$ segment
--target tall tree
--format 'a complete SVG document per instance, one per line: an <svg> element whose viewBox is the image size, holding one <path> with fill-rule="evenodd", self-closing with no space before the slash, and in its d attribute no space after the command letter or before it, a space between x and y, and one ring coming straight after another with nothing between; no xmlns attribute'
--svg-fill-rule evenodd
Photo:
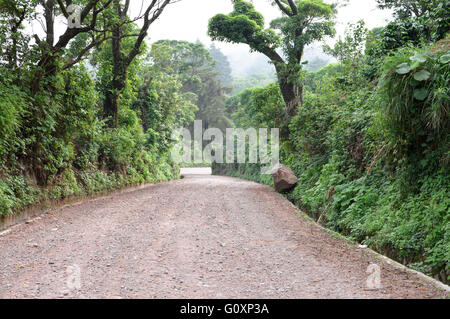
<svg viewBox="0 0 450 319"><path fill-rule="evenodd" d="M363 20L361 20L354 24L349 23L346 30L344 39L340 38L333 47L325 44L323 48L324 52L336 58L342 65L344 72L348 74L351 81L360 81L357 78L357 72L364 60L364 53L366 38L367 40L368 31Z"/></svg>
<svg viewBox="0 0 450 319"><path fill-rule="evenodd" d="M143 26L133 34L129 27L131 21L128 15L130 0L120 1L122 0L113 0L113 7L115 15L113 19L111 35L112 53L112 80L105 95L104 102L104 115L111 127L118 127L119 98L122 91L126 85L127 70L130 65L137 55L141 53L141 47L151 25L162 13L168 4L177 0L153 0L147 6L144 13L136 19L143 19ZM124 46L122 45L123 39L129 37L135 37L131 50L124 50Z"/></svg>
<svg viewBox="0 0 450 319"><path fill-rule="evenodd" d="M324 3L323 0L276 0L272 2L281 11L282 17L273 21L269 29L264 28L264 16L256 11L251 3L240 0L234 0L234 11L227 15L221 14L217 15L210 19L208 34L214 40L248 44L251 50L259 52L267 56L275 66L282 95L286 105L285 116L285 124L286 128L289 119L296 115L303 102L303 85L301 80L302 60L305 47L313 42L335 34L333 19L335 11L335 6ZM282 49L283 55L278 52L278 48Z"/></svg>
<svg viewBox="0 0 450 319"><path fill-rule="evenodd" d="M450 30L450 17L449 12L450 2L447 0L377 0L378 6L383 9L388 8L394 11L396 19L387 25L382 33L386 33L382 41L391 42L390 47L397 48L402 46L409 42L416 46L424 43L430 44L444 38Z"/></svg>
<svg viewBox="0 0 450 319"><path fill-rule="evenodd" d="M79 50L77 57L67 61L63 68L69 68L79 61L91 49L100 43L105 40L105 33L106 29L98 26L102 14L108 9L113 0L80 0L76 1L68 0L64 1L60 0L37 0L42 12L44 22L45 38L41 40L37 34L33 35L40 52L40 56L34 76L32 84L32 92L36 94L41 88L41 83L43 78L54 75L57 71L59 67L59 59L72 40L81 35L85 35L91 40L85 42L85 46ZM64 16L68 21L66 29L56 41L55 36L55 21L57 16ZM68 8L73 8L78 5L81 9L72 11ZM77 23L72 23L74 18Z"/></svg>
<svg viewBox="0 0 450 319"><path fill-rule="evenodd" d="M21 69L29 51L28 45L30 37L23 32L24 26L23 27L24 22L28 21L36 14L35 7L37 0L0 0L0 65L6 67L14 72L19 80L20 77Z"/></svg>

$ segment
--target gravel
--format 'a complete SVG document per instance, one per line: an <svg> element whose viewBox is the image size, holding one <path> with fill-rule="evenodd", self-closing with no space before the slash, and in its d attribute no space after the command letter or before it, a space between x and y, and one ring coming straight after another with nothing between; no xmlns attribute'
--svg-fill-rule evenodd
<svg viewBox="0 0 450 319"><path fill-rule="evenodd" d="M185 179L153 185L133 191L119 193L71 206L53 210L32 223L24 223L0 237L0 298L320 298L433 298L448 297L445 293L422 281L413 274L396 269L362 249L334 237L307 219L283 197L266 186L233 178L203 175L186 175ZM378 289L369 289L366 283L370 274L366 271L371 263L380 266L381 283Z"/></svg>

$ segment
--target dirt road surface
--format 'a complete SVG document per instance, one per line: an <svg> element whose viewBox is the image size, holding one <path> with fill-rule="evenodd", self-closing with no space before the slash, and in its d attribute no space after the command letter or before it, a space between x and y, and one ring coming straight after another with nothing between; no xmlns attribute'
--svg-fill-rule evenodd
<svg viewBox="0 0 450 319"><path fill-rule="evenodd" d="M233 178L203 175L189 175L181 180L153 185L133 191L119 193L51 211L30 222L22 224L0 236L0 298L437 298L444 297L445 293L421 281L419 277L393 268L371 255L365 250L334 237L306 219L284 198L269 187ZM369 289L366 283L370 274L366 271L371 263L380 266L381 289Z"/></svg>

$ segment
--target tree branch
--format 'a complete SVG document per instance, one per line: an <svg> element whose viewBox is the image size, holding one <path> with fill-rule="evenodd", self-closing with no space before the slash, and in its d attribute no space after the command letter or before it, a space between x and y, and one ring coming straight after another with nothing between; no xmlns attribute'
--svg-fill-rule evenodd
<svg viewBox="0 0 450 319"><path fill-rule="evenodd" d="M292 12L290 12L288 8L283 5L280 0L275 0L276 3L282 12L289 16L292 16Z"/></svg>
<svg viewBox="0 0 450 319"><path fill-rule="evenodd" d="M66 70L72 67L81 61L88 52L93 48L99 45L105 41L109 39L111 39L111 37L101 37L103 38L97 40L93 39L91 43L80 51L80 52L75 59L72 60L68 63L61 69Z"/></svg>
<svg viewBox="0 0 450 319"><path fill-rule="evenodd" d="M66 18L69 18L69 13L68 13L66 8L62 1L63 0L57 0L57 4L58 3L63 14Z"/></svg>
<svg viewBox="0 0 450 319"><path fill-rule="evenodd" d="M162 13L165 8L172 0L165 0L160 6L160 2L156 0L153 0L151 4L148 7L145 13L144 18L144 23L142 27L138 38L135 43L133 50L129 54L126 59L126 64L130 64L133 59L140 53L140 48L144 40L147 35L148 30L150 26ZM150 16L152 10L157 4L158 6L150 19Z"/></svg>
<svg viewBox="0 0 450 319"><path fill-rule="evenodd" d="M292 11L293 15L297 15L298 13L298 9L296 5L293 0L288 0L290 7Z"/></svg>

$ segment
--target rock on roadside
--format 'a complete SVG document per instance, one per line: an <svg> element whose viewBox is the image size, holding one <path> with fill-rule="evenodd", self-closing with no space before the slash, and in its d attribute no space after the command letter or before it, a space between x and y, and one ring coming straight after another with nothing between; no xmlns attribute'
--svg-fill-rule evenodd
<svg viewBox="0 0 450 319"><path fill-rule="evenodd" d="M282 164L278 164L280 165L275 166L273 170L272 171L272 175L274 182L274 186L275 190L279 192L284 191L288 191L292 189L297 185L298 179L290 168Z"/></svg>

